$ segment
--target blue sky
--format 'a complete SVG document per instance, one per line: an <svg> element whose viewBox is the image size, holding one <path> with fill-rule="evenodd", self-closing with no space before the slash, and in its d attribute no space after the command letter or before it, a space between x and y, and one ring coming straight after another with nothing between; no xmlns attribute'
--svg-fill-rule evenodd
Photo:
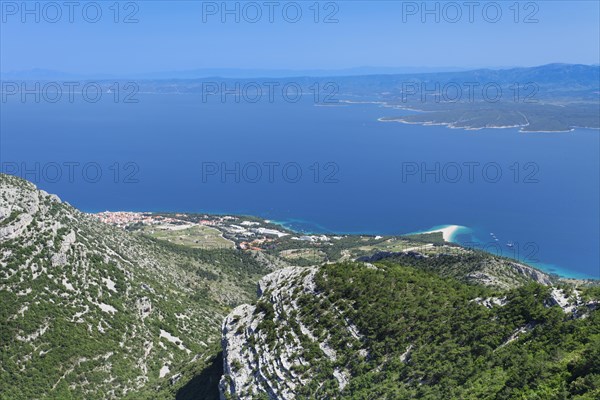
<svg viewBox="0 0 600 400"><path fill-rule="evenodd" d="M258 22L252 24L256 9L239 2L239 23L233 14L225 15L226 21L222 22L221 2L181 1L139 1L137 11L127 2L121 2L116 24L114 1L97 1L103 14L96 23L85 21L82 8L90 2L82 1L73 11L73 23L69 22L69 9L57 0L63 16L52 24L57 11L41 2L35 11L35 2L28 3L34 13L26 14L21 2L1 0L0 68L5 72L38 68L80 73L135 73L186 70L201 68L305 69L339 69L363 66L493 67L510 66L530 66L556 62L592 64L600 62L600 6L598 1L552 1L520 2L518 16L513 1L476 2L471 23L467 1L438 2L439 12L425 15L425 23L421 19L421 2L381 1L354 1L320 2L319 22L315 23L314 1L274 3L273 23L268 21L269 8L264 1L253 2L263 13ZM288 22L295 17L295 4L299 4L303 14L296 23ZM86 15L90 21L95 18L95 7L88 6ZM126 16L133 12L137 23L122 23ZM325 17L332 13L336 23L324 23ZM502 14L498 19L495 4L499 4ZM428 2L428 7L434 9L436 2ZM283 13L284 6L288 11L286 22ZM228 7L234 9L236 2L229 2Z"/></svg>

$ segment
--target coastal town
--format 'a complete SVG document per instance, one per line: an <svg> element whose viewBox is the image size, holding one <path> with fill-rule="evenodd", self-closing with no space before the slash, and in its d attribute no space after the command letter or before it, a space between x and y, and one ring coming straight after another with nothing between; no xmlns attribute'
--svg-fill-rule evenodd
<svg viewBox="0 0 600 400"><path fill-rule="evenodd" d="M234 246L241 250L264 251L262 250L273 248L272 244L279 239L286 239L307 244L325 245L333 240L340 240L344 236L334 236L301 234L291 231L268 220L261 220L254 218L240 216L197 214L184 214L178 213L170 214L143 212L106 211L90 215L102 222L132 231L140 231L162 239L166 236L172 237L176 235L189 234L196 231L190 228L202 229L205 239L209 236L218 236L222 239L221 243L228 247ZM204 240L201 244L207 244L208 240ZM163 235L158 235L157 232L163 232Z"/></svg>
<svg viewBox="0 0 600 400"><path fill-rule="evenodd" d="M420 234L411 234L404 236L321 234L294 231L279 223L251 216L174 213L130 212L114 212L106 211L92 215L101 222L119 227L130 232L173 244L208 251L234 249L256 255L262 254L277 262L292 265L312 265L336 261L349 261L375 254L406 254L418 257L429 257L440 253L449 254L459 254L466 250L446 241L458 227L452 226Z"/></svg>
<svg viewBox="0 0 600 400"><path fill-rule="evenodd" d="M154 225L171 223L176 224L178 223L177 214L173 217L167 217L145 212L114 212L107 211L94 214L90 214L102 222L124 228L131 225L139 224Z"/></svg>

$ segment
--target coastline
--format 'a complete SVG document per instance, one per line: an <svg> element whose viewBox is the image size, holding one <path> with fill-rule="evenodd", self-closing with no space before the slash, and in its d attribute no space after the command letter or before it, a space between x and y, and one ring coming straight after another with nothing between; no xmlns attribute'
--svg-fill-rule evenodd
<svg viewBox="0 0 600 400"><path fill-rule="evenodd" d="M458 225L442 225L436 226L428 230L422 231L412 232L408 235L417 234L425 234L436 233L441 232L444 240L449 243L455 243L456 235L470 232L470 229L464 226Z"/></svg>
<svg viewBox="0 0 600 400"><path fill-rule="evenodd" d="M458 235L467 234L474 232L471 228L460 225L437 225L425 230L404 233L392 234L383 234L379 232L355 231L351 232L347 231L334 231L313 222L299 219L290 219L282 221L253 215L222 212L215 213L211 212L159 211L130 211L128 212L160 214L203 214L217 216L231 216L241 218L254 219L258 219L263 221L267 224L278 226L290 233L310 235L318 235L377 236L396 236L401 237L403 236L436 233L441 232L443 237L444 241L462 246L461 242L456 240ZM598 277L575 271L549 263L533 262L522 261L514 259L515 262L521 263L532 267L542 272L550 275L554 275L562 279L600 281L600 275ZM317 229L301 229L293 227L292 224L303 224L315 227ZM97 214L97 212L82 211L87 214ZM505 257L513 259L510 255ZM478 242L476 238L473 239Z"/></svg>
<svg viewBox="0 0 600 400"><path fill-rule="evenodd" d="M452 122L421 121L417 122L413 121L408 121L402 117L388 117L385 116L377 118L377 122L396 122L409 125L432 126L444 126L450 129L455 129L469 131L477 131L487 129L512 129L517 128L519 133L569 133L581 129L600 130L600 127L592 127L572 126L568 129L564 130L525 130L529 125L529 121L523 124L509 125L493 125L481 127L455 126L456 121ZM357 104L375 104L382 108L390 108L400 110L410 111L420 113L434 113L437 111L426 110L393 104L385 101L363 101L341 100L338 102L350 105Z"/></svg>
<svg viewBox="0 0 600 400"><path fill-rule="evenodd" d="M600 130L600 128L588 128L576 127L566 130L554 130L550 131L538 130L524 130L529 125L515 125L475 127L459 126L455 126L453 122L446 122L424 121L418 122L408 121L400 117L395 118L385 117L381 117L376 120L382 122L396 122L409 125L432 126L444 126L449 129L453 129L469 131L477 131L487 129L510 129L519 128L518 133L568 133L573 132L577 129L593 129ZM414 111L422 111L420 110L411 110Z"/></svg>

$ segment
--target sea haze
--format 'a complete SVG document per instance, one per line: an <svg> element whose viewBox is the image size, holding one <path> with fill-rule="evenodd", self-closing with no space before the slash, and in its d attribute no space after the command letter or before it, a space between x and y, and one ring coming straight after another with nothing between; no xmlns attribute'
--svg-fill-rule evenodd
<svg viewBox="0 0 600 400"><path fill-rule="evenodd" d="M599 233L599 131L581 128L570 133L519 133L517 129L490 129L470 131L378 121L380 117L401 116L409 112L371 104L315 105L310 95L296 103L260 101L255 103L213 100L205 103L201 94L137 94L138 104L115 103L104 99L96 103L60 101L56 103L9 101L2 104L0 153L3 173L18 167L16 174L27 178L86 212L110 210L211 212L255 215L281 222L293 228L314 232L397 234L426 230L435 226L451 224L465 226L456 240L537 265L547 271L573 277L600 277ZM98 182L92 183L93 168L83 180L81 166L94 162L103 172ZM244 171L236 182L236 173L208 175L215 167L235 170L237 162ZM55 165L78 161L71 183L68 167L62 166L62 175L56 180ZM23 165L33 171L36 161L45 172L23 174ZM435 170L437 162L441 172L422 175L414 168ZM282 176L282 166L289 163L287 177ZM256 164L261 165L262 176L257 179ZM294 183L299 165L303 176ZM461 166L462 177L457 179L457 166ZM472 178L467 165L473 165ZM489 165L484 177L483 165Z"/></svg>

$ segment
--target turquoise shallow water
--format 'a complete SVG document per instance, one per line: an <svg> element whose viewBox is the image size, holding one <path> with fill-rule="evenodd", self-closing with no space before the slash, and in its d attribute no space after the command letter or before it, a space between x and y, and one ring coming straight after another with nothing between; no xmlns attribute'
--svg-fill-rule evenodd
<svg viewBox="0 0 600 400"><path fill-rule="evenodd" d="M495 236L486 237L485 232L477 232L473 229L461 225L451 236L450 242L471 248L485 251L498 256L508 257L520 262L526 263L544 271L564 277L579 279L600 279L596 275L563 268L557 265L541 262L537 256L539 252L539 244L530 242L520 243L511 241L507 242L502 242ZM290 219L285 221L279 221L269 220L271 222L293 230L300 231L309 234L329 233L332 234L355 234L376 235L382 233L378 231L335 232L311 222L294 219ZM427 229L410 232L406 232L401 234L421 234L445 228L452 225L437 225Z"/></svg>
<svg viewBox="0 0 600 400"><path fill-rule="evenodd" d="M139 104L42 104L5 103L0 110L0 159L3 171L18 165L16 172L85 211L117 210L211 212L254 215L280 222L294 229L312 232L383 234L401 234L427 230L445 223L466 226L471 231L459 233L455 240L497 252L497 243L503 255L536 265L549 272L574 277L600 277L600 188L600 131L580 129L570 133L521 134L515 129L468 131L447 129L441 126L422 126L377 122L380 117L406 113L370 103L318 108L308 101L296 103L239 104L203 103L200 95L141 95ZM38 162L42 167L66 162L95 163L103 172L97 181L84 180L79 169L71 180L65 167L59 180L32 171ZM279 163L271 180L266 164ZM218 173L207 175L206 165L219 168ZM283 165L293 165L284 175ZM258 176L255 165L263 166Z"/></svg>

